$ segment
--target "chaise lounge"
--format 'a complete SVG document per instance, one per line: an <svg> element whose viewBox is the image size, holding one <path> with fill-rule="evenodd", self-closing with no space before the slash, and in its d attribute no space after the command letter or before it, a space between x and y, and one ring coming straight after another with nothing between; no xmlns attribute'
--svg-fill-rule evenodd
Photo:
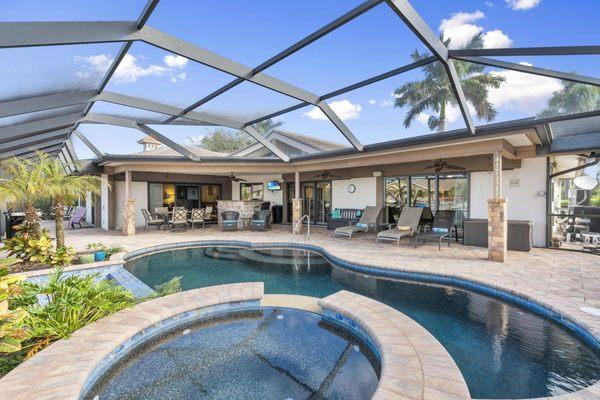
<svg viewBox="0 0 600 400"><path fill-rule="evenodd" d="M448 238L448 246L450 246L451 240L452 229L455 223L456 212L452 210L440 210L435 213L434 219L431 230L432 231L420 233L415 236L414 243L416 248L419 241L425 243L428 241L438 241L439 250L441 250L441 243L444 238Z"/></svg>
<svg viewBox="0 0 600 400"><path fill-rule="evenodd" d="M363 232L368 232L371 227L375 230L377 229L379 218L382 211L384 207L367 206L361 216L358 222L351 222L351 225L337 228L333 231L335 236L344 236L349 238L347 239L351 239L353 235Z"/></svg>
<svg viewBox="0 0 600 400"><path fill-rule="evenodd" d="M380 232L377 235L376 241L396 241L398 246L401 238L414 235L418 230L419 223L421 219L423 208L417 207L404 207L398 220L396 227Z"/></svg>

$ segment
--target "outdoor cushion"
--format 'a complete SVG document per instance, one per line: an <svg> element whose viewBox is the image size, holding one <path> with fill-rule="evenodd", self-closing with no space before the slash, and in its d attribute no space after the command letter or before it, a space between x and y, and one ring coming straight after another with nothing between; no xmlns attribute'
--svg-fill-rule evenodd
<svg viewBox="0 0 600 400"><path fill-rule="evenodd" d="M263 224L266 222L263 220L252 220L253 223L258 224Z"/></svg>
<svg viewBox="0 0 600 400"><path fill-rule="evenodd" d="M397 226L397 230L402 231L410 231L412 228L409 226Z"/></svg>
<svg viewBox="0 0 600 400"><path fill-rule="evenodd" d="M358 217L362 216L363 211L362 210L358 210L357 212L356 210L356 216Z"/></svg>
<svg viewBox="0 0 600 400"><path fill-rule="evenodd" d="M340 219L341 217L341 210L337 209L334 209L332 212L332 218L335 219Z"/></svg>
<svg viewBox="0 0 600 400"><path fill-rule="evenodd" d="M432 232L439 233L448 233L448 229L442 228L432 228Z"/></svg>
<svg viewBox="0 0 600 400"><path fill-rule="evenodd" d="M237 220L223 220L223 223L237 223Z"/></svg>
<svg viewBox="0 0 600 400"><path fill-rule="evenodd" d="M368 228L368 224L362 223L358 223L357 222L356 227L361 228Z"/></svg>

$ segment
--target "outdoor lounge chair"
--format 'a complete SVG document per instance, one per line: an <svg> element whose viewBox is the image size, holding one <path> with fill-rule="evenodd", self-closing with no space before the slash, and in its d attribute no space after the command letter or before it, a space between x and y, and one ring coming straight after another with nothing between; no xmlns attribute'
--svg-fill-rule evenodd
<svg viewBox="0 0 600 400"><path fill-rule="evenodd" d="M263 231L267 230L271 228L271 211L267 210L263 210L253 214L251 225L251 230L256 231Z"/></svg>
<svg viewBox="0 0 600 400"><path fill-rule="evenodd" d="M171 231L181 231L181 230L185 231L187 228L187 210L183 207L174 207L173 210L172 218L169 222L171 225Z"/></svg>
<svg viewBox="0 0 600 400"><path fill-rule="evenodd" d="M222 222L222 230L225 231L237 231L238 229L239 212L235 211L226 211L221 214Z"/></svg>
<svg viewBox="0 0 600 400"><path fill-rule="evenodd" d="M160 229L163 224L164 224L165 220L159 216L154 216L146 209L141 209L141 211L145 221L145 225L144 230L146 231L152 226L156 226L158 231Z"/></svg>
<svg viewBox="0 0 600 400"><path fill-rule="evenodd" d="M401 238L414 235L418 230L419 223L423 209L419 207L404 207L398 220L396 227L380 232L377 235L376 241L382 240L395 241L399 244Z"/></svg>
<svg viewBox="0 0 600 400"><path fill-rule="evenodd" d="M419 241L423 243L430 241L438 241L439 248L441 251L441 243L444 238L448 238L448 245L450 247L452 231L454 224L456 212L452 210L441 210L436 212L432 226L431 231L417 234L414 239L415 247Z"/></svg>
<svg viewBox="0 0 600 400"><path fill-rule="evenodd" d="M187 221L191 226L193 230L195 224L201 224L204 229L205 223L205 209L193 208L191 214L191 219L190 217Z"/></svg>
<svg viewBox="0 0 600 400"><path fill-rule="evenodd" d="M77 224L80 228L83 226L82 224L84 216L85 216L86 210L84 207L77 207L76 209L70 218L69 221L68 225L69 229L74 229Z"/></svg>
<svg viewBox="0 0 600 400"><path fill-rule="evenodd" d="M339 227L334 230L334 235L345 236L350 239L355 234L363 232L368 232L371 227L375 230L377 229L379 217L384 207L367 206L363 212L358 222L356 224L352 223L349 226Z"/></svg>

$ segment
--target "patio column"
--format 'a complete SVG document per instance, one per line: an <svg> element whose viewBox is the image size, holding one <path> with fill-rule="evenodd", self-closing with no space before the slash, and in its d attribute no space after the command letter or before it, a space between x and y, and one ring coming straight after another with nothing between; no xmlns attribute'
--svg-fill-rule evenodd
<svg viewBox="0 0 600 400"><path fill-rule="evenodd" d="M86 222L90 224L94 223L93 222L93 215L92 211L93 203L93 197L91 192L87 190L86 195Z"/></svg>
<svg viewBox="0 0 600 400"><path fill-rule="evenodd" d="M292 225L293 233L300 234L304 231L302 225L298 225L298 229L294 230L298 221L302 218L302 200L300 197L300 175L299 171L295 171L295 183L294 187L295 189L294 198L292 202L292 220L293 224Z"/></svg>
<svg viewBox="0 0 600 400"><path fill-rule="evenodd" d="M109 193L108 174L101 174L101 194L100 201L101 205L100 216L100 225L102 229L107 230L109 229L109 207L114 207L114 205L109 203Z"/></svg>
<svg viewBox="0 0 600 400"><path fill-rule="evenodd" d="M135 200L131 197L131 171L125 171L125 197L123 201L123 215L122 232L124 236L131 236L135 235L135 211L134 204Z"/></svg>
<svg viewBox="0 0 600 400"><path fill-rule="evenodd" d="M488 200L488 259L497 262L504 262L507 257L507 200L502 197L502 154L498 151L493 154L493 198Z"/></svg>

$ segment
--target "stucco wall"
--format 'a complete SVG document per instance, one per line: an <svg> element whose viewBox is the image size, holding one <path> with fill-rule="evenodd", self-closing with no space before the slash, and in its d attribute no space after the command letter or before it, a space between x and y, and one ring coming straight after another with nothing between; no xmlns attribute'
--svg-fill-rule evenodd
<svg viewBox="0 0 600 400"><path fill-rule="evenodd" d="M133 181L131 185L131 195L135 200L134 206L135 208L135 216L136 226L144 226L144 219L140 209L148 208L148 189L147 182L137 182ZM125 196L125 182L121 181L116 181L114 185L114 190L116 190L116 202L115 207L116 211L115 218L115 229L120 229L122 225L123 211L123 203Z"/></svg>
<svg viewBox="0 0 600 400"><path fill-rule="evenodd" d="M232 200L240 200L240 183L263 183L264 191L264 201L270 201L272 205L283 205L283 187L286 183L282 181L282 174L264 175L237 175L235 176L246 180L246 182L232 182ZM282 190L276 191L271 191L267 190L267 181L279 180L281 183Z"/></svg>
<svg viewBox="0 0 600 400"><path fill-rule="evenodd" d="M377 178L373 177L367 177L365 178L357 178L342 180L334 180L332 183L332 208L358 208L362 209L366 206L377 206ZM357 190L353 193L349 193L347 188L350 184L354 184Z"/></svg>
<svg viewBox="0 0 600 400"><path fill-rule="evenodd" d="M503 196L508 199L508 218L516 220L529 220L534 222L533 242L535 246L545 247L546 233L546 195L541 196L537 193L546 191L546 158L522 159L522 166L518 169L503 171ZM492 195L492 172L475 172L471 173L470 214L472 218L487 218L487 201Z"/></svg>

